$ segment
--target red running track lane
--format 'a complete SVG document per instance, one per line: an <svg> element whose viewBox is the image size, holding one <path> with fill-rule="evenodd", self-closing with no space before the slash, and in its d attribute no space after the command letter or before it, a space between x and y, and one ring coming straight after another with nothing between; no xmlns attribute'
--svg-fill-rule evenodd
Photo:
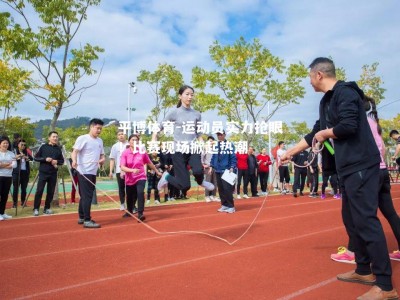
<svg viewBox="0 0 400 300"><path fill-rule="evenodd" d="M0 266L0 299L237 299L353 299L369 290L368 286L336 281L336 275L354 269L354 265L332 262L329 257L341 245L347 245L347 240L340 213L341 202L332 198L324 200L303 197L295 198L288 195L269 197L255 224L245 236L233 246L208 236L192 234L179 234L159 235L132 219L123 219L119 210L93 212L93 218L104 226L96 230L85 229L76 224L77 214L47 216L6 221L0 223L0 241L1 245ZM237 212L233 214L217 213L218 203L200 203L152 207L146 210L147 224L162 232L186 230L206 232L233 241L245 231L259 210L263 197L236 201ZM386 220L381 217L390 250L397 249L397 244ZM392 262L394 286L400 289L400 262ZM392 190L395 206L400 211L400 185L394 185Z"/></svg>

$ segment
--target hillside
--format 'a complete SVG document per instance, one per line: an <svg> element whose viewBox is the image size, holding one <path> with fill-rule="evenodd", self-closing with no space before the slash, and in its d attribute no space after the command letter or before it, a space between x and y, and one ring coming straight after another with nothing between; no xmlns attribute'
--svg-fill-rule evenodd
<svg viewBox="0 0 400 300"><path fill-rule="evenodd" d="M66 119L62 120L58 120L57 124L57 128L66 129L64 128L75 127L79 127L83 125L88 125L89 122L91 118L87 117L76 117L74 118ZM43 127L45 126L49 127L51 122L50 118L45 120L41 120L37 122L33 123L37 126L35 130L35 138L40 140L43 136ZM104 123L106 124L115 119L103 118Z"/></svg>

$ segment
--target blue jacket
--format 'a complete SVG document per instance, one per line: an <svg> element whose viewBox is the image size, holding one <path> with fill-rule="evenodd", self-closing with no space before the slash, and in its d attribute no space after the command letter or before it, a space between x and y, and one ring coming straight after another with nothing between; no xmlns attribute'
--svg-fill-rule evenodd
<svg viewBox="0 0 400 300"><path fill-rule="evenodd" d="M211 166L217 174L218 173L222 173L227 169L233 168L235 171L237 167L237 161L235 153L235 148L232 142L226 141L226 140L222 142L219 141L216 147L216 153L213 153L211 160Z"/></svg>

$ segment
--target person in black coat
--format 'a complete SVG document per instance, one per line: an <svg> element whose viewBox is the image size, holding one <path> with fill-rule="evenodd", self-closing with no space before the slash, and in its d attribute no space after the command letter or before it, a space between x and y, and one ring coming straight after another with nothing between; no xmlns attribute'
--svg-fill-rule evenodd
<svg viewBox="0 0 400 300"><path fill-rule="evenodd" d="M28 153L27 148L26 141L22 139L19 142L16 148L14 148L14 152L16 155L17 167L13 171L12 175L13 179L13 208L17 207L18 202L19 186L21 189L21 207L25 203L26 199L26 192L29 181L30 170L30 166L29 162L33 160L33 157Z"/></svg>

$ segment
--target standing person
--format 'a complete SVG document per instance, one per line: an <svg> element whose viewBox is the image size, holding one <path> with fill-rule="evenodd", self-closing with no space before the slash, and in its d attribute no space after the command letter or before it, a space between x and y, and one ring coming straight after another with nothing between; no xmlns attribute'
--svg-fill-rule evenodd
<svg viewBox="0 0 400 300"><path fill-rule="evenodd" d="M333 198L336 199L340 199L340 195L338 192L338 178L335 164L335 160L334 155L330 154L328 150L325 148L321 151L321 163L319 167L319 169L322 173L321 199L325 199L326 197L325 191L329 181L333 190ZM324 163L322 164L322 159ZM324 156L323 160L322 156Z"/></svg>
<svg viewBox="0 0 400 300"><path fill-rule="evenodd" d="M178 91L179 97L179 101L176 109L169 113L165 119L160 125L160 131L164 129L163 123L168 121L174 123L174 139L176 152L172 157L174 171L175 175L173 176L166 172L164 172L159 182L158 187L159 190L163 190L165 186L169 183L180 190L188 190L190 187L190 174L187 165L191 167L192 173L195 178L196 182L207 190L211 191L215 188L213 184L204 180L204 175L201 161L201 157L199 153L189 153L182 147L184 143L190 143L198 140L202 142L201 134L198 131L198 127L201 120L201 116L199 112L190 107L194 97L194 89L188 85L184 85ZM158 133L154 131L152 140L156 142Z"/></svg>
<svg viewBox="0 0 400 300"><path fill-rule="evenodd" d="M218 212L234 213L235 211L233 195L232 193L233 187L230 183L223 179L222 178L223 173L227 170L231 173L235 171L237 163L236 158L234 145L230 142L225 139L226 134L224 130L217 132L218 143L216 150L212 157L209 172L215 171L217 179L217 183L220 197L221 201L221 206L218 210Z"/></svg>
<svg viewBox="0 0 400 300"><path fill-rule="evenodd" d="M38 180L37 184L37 188L34 199L34 209L33 216L39 216L39 211L42 197L45 185L47 184L47 191L43 214L48 215L54 214L50 208L57 182L57 178L58 166L65 164L61 149L58 145L58 141L59 137L57 131L51 131L48 135L48 143L42 145L34 156L34 160L40 163Z"/></svg>
<svg viewBox="0 0 400 300"><path fill-rule="evenodd" d="M254 147L250 146L248 149L248 183L250 183L251 193L252 193L252 197L257 197L259 196L257 190L258 163L255 155L254 154ZM247 185L246 188L247 190Z"/></svg>
<svg viewBox="0 0 400 300"><path fill-rule="evenodd" d="M208 149L206 148L201 155L201 161L204 169L205 179L206 181L210 182L215 186L217 186L215 170L210 172L210 167L212 156L212 148L215 142L215 138L212 136L208 136L207 139L207 145ZM212 191L205 190L205 200L206 202L210 202L214 201L218 202L221 200L216 197L216 188Z"/></svg>
<svg viewBox="0 0 400 300"><path fill-rule="evenodd" d="M310 151L308 157L308 163L310 164L308 168L308 176L310 180L310 192L309 197L313 198L317 198L318 197L319 179L318 158L317 154L312 151Z"/></svg>
<svg viewBox="0 0 400 300"><path fill-rule="evenodd" d="M304 150L299 153L293 156L292 160L295 165L294 166L294 174L293 193L293 197L297 197L297 191L299 188L300 194L299 192L300 196L304 196L303 192L305 184L305 182L307 174L307 170L306 166L308 162L308 151Z"/></svg>
<svg viewBox="0 0 400 300"><path fill-rule="evenodd" d="M392 160L396 162L399 168L399 172L400 170L400 157L397 156L400 154L400 135L398 131L396 130L391 130L389 134L390 138L392 138L396 143L396 147L394 155L392 156Z"/></svg>
<svg viewBox="0 0 400 300"><path fill-rule="evenodd" d="M270 157L267 153L267 152L266 148L263 148L260 154L256 157L258 165L258 172L260 183L261 191L261 195L267 195L268 193L267 189L268 183L269 171L269 167L272 163Z"/></svg>
<svg viewBox="0 0 400 300"><path fill-rule="evenodd" d="M0 221L7 220L13 217L5 213L5 210L9 192L11 187L12 179L12 174L13 170L17 165L15 155L13 152L9 151L10 143L7 137L1 135L0 140Z"/></svg>
<svg viewBox="0 0 400 300"><path fill-rule="evenodd" d="M120 203L120 210L125 210L125 184L123 171L121 175L120 162L120 158L123 151L125 151L129 144L126 140L126 136L123 130L118 130L117 136L118 142L113 145L111 149L109 157L110 159L110 167L109 176L111 180L113 177L114 166L115 168L115 173L117 181L119 195Z"/></svg>
<svg viewBox="0 0 400 300"><path fill-rule="evenodd" d="M373 135L381 155L380 156L381 160L380 164L379 183L379 209L387 220L395 236L398 245L398 249L389 254L390 259L400 261L400 219L394 207L390 191L391 190L389 174L384 160L385 154L385 146L381 135L382 131L379 122L378 114L376 108L375 100L371 97L365 96L364 98L365 110L367 111L368 121ZM349 237L348 248L342 247L338 247L338 254L332 254L331 259L339 262L352 263L354 262L354 241L352 237L356 232L349 231L348 234Z"/></svg>
<svg viewBox="0 0 400 300"><path fill-rule="evenodd" d="M241 153L237 152L236 154L237 166L237 170L236 191L236 197L237 199L241 199L240 192L240 186L243 179L243 198L249 198L248 193L248 153Z"/></svg>
<svg viewBox="0 0 400 300"><path fill-rule="evenodd" d="M102 226L91 219L91 207L93 196L95 191L96 177L99 166L103 165L105 161L105 157L102 138L98 137L101 133L104 123L102 120L95 118L89 121L89 133L84 135L79 136L75 142L71 155L72 163L72 167L78 171L78 177L80 198L78 212L79 217L78 224L83 224L83 228L99 228Z"/></svg>
<svg viewBox="0 0 400 300"><path fill-rule="evenodd" d="M154 188L154 203L158 205L159 203L160 205L160 199L159 192L157 188L158 183L160 176L158 176L156 172L152 169L151 168L147 168L147 200L146 204L150 204L151 192ZM161 174L161 166L160 155L155 151L153 151L149 156L150 160L155 167L156 167L159 172L158 174Z"/></svg>
<svg viewBox="0 0 400 300"><path fill-rule="evenodd" d="M138 218L141 222L145 220L144 211L144 192L146 181L145 165L148 165L152 171L153 170L156 175L161 177L162 174L151 161L148 154L139 150L139 135L135 134L131 134L128 139L130 147L123 152L121 158L121 170L125 172L126 194L127 209L129 213L125 213L122 217L130 217L133 212L133 208L138 201Z"/></svg>
<svg viewBox="0 0 400 300"><path fill-rule="evenodd" d="M26 197L26 191L29 180L30 168L29 161L33 161L33 157L28 153L26 145L26 141L22 139L18 144L18 148L13 150L16 156L17 166L12 172L13 182L13 208L17 207L18 203L18 199L19 187L21 187L21 207L25 203Z"/></svg>
<svg viewBox="0 0 400 300"><path fill-rule="evenodd" d="M386 241L382 226L377 216L379 185L379 175L380 154L370 129L362 100L364 94L354 82L345 82L337 80L333 61L327 58L317 58L311 63L309 76L313 87L315 91L325 93L320 102L319 119L315 124L312 131L294 147L288 151L282 159L287 159L312 145L313 138L322 143L328 139L333 139L334 143L336 169L340 178L342 197L342 217L347 232L354 232L355 256L357 265L355 270L337 276L338 280L365 284L374 286L365 294L357 298L362 300L369 299L397 299L398 295L392 284L392 273Z"/></svg>
<svg viewBox="0 0 400 300"><path fill-rule="evenodd" d="M289 188L290 178L288 163L287 161L282 161L281 157L286 153L285 147L285 143L281 140L278 144L279 148L278 147L277 153L279 169L279 182L280 180L282 190L281 191L282 194L285 194L289 192Z"/></svg>

